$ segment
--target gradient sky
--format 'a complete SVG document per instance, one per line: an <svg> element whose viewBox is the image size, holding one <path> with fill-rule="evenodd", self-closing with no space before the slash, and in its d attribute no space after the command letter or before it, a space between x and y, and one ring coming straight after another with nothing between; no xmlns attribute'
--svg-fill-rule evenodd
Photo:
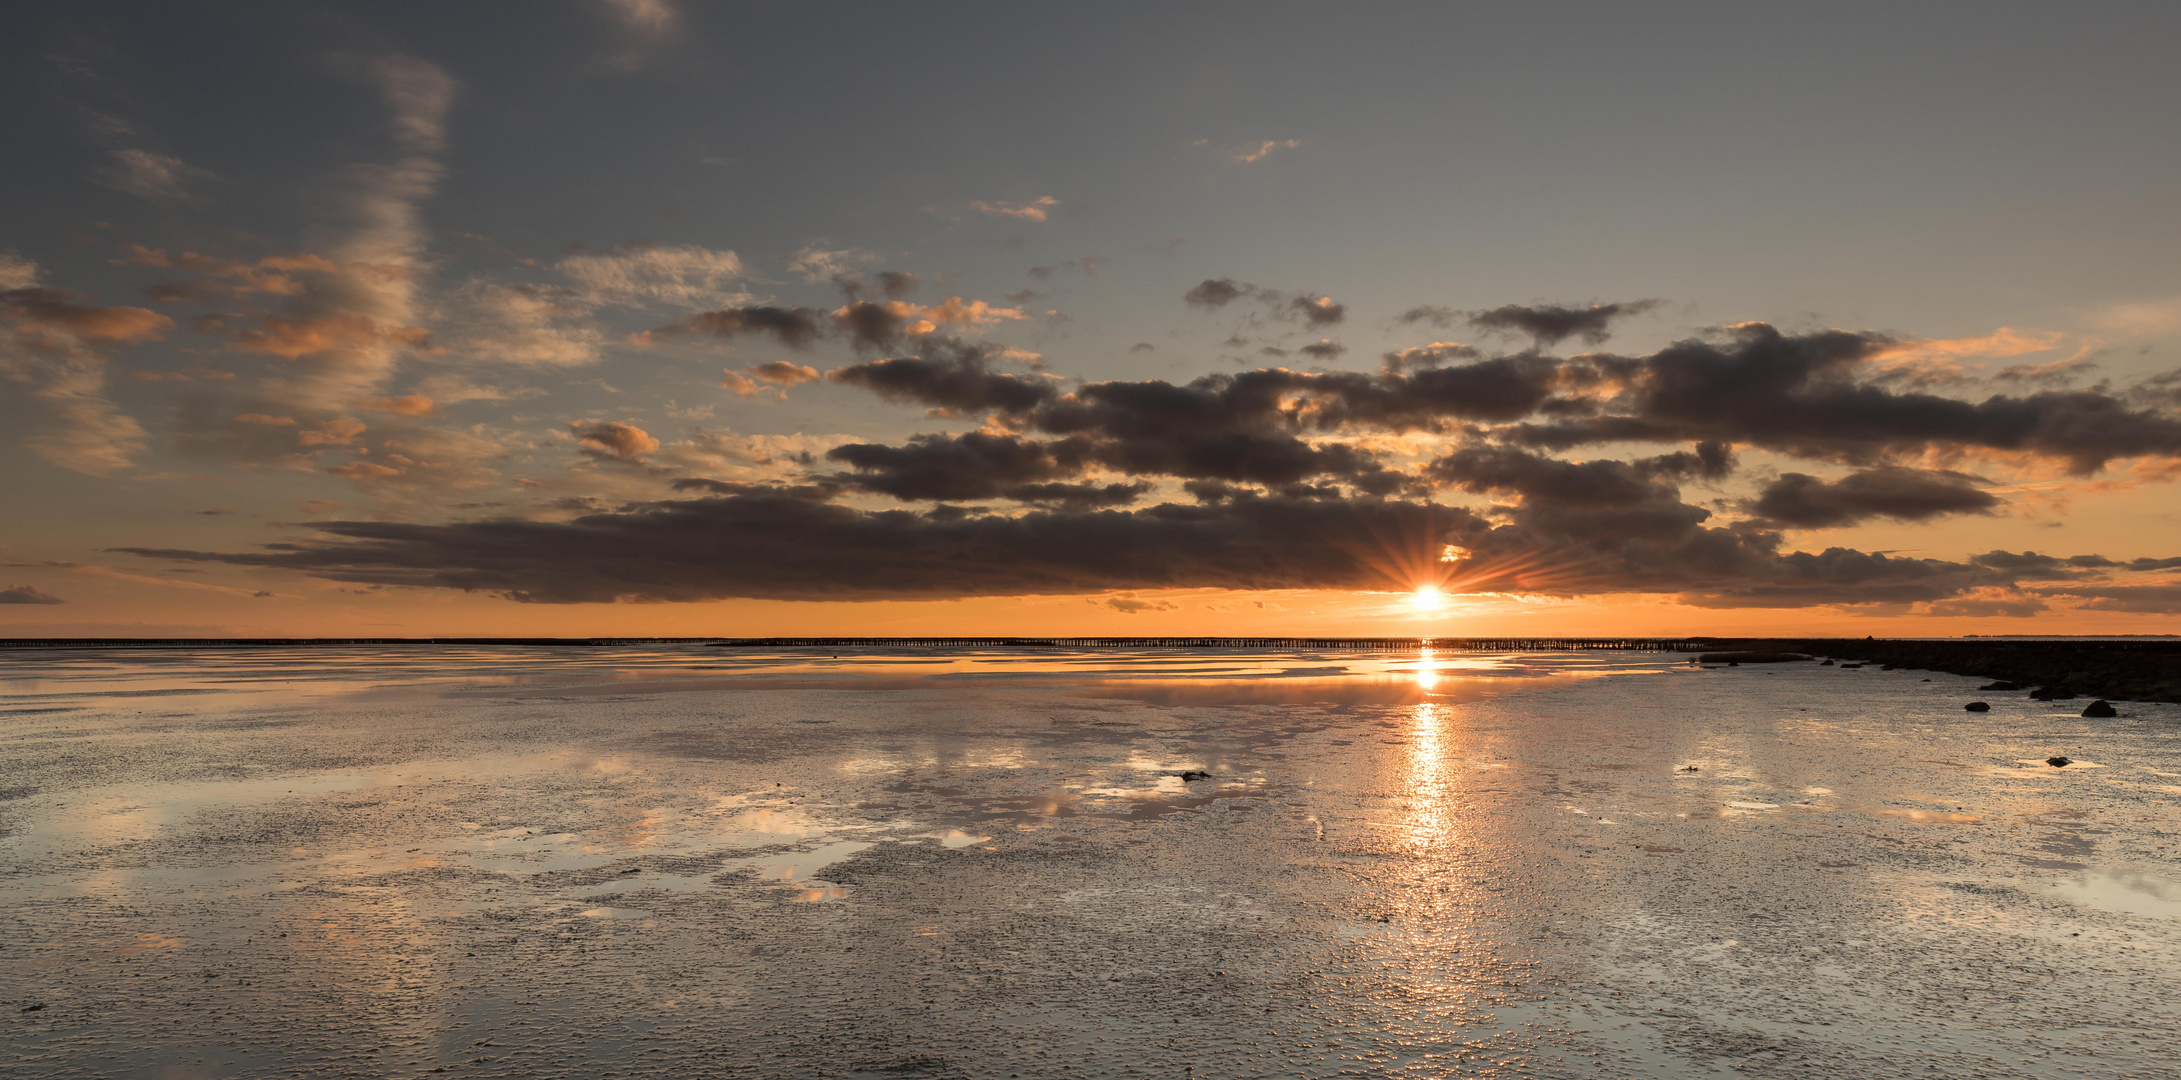
<svg viewBox="0 0 2181 1080"><path fill-rule="evenodd" d="M2181 86L2176 5L841 5L556 0L521 4L16 4L0 13L0 501L0 636L1140 633L2160 633L2181 630Z"/></svg>

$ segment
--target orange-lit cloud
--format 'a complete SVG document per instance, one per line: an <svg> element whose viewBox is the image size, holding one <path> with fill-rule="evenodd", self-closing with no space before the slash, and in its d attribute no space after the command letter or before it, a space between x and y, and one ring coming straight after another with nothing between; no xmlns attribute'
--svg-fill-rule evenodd
<svg viewBox="0 0 2181 1080"><path fill-rule="evenodd" d="M1869 361L1882 375L1922 382L1961 379L1969 374L1965 360L2000 359L2048 351L2060 346L2065 336L2057 332L2024 332L2003 326L1992 334L1950 339L1912 339L1893 342L1874 352Z"/></svg>
<svg viewBox="0 0 2181 1080"><path fill-rule="evenodd" d="M641 463L642 455L657 451L661 442L637 426L618 422L574 423L578 446L584 453L600 458L632 463Z"/></svg>
<svg viewBox="0 0 2181 1080"><path fill-rule="evenodd" d="M384 397L367 399L358 403L359 407L370 410L415 417L432 416L438 415L439 411L432 398L422 395L406 395L397 397Z"/></svg>
<svg viewBox="0 0 2181 1080"><path fill-rule="evenodd" d="M307 356L350 350L365 350L387 345L415 347L429 343L432 334L423 328L381 324L361 314L346 312L314 317L270 316L263 320L263 329L242 332L234 337L233 345L239 351L269 355L291 360Z"/></svg>
<svg viewBox="0 0 2181 1080"><path fill-rule="evenodd" d="M722 387L742 396L750 396L760 393L769 393L783 397L786 388L817 380L822 377L815 368L786 361L776 361L745 368L742 372L726 371L723 376Z"/></svg>
<svg viewBox="0 0 2181 1080"><path fill-rule="evenodd" d="M147 309L91 305L68 291L37 286L41 271L35 263L9 255L0 258L0 316L0 378L25 386L42 404L40 421L25 441L30 450L51 463L92 475L107 475L129 467L150 441L145 428L106 396L108 350L155 340L173 325L171 320Z"/></svg>

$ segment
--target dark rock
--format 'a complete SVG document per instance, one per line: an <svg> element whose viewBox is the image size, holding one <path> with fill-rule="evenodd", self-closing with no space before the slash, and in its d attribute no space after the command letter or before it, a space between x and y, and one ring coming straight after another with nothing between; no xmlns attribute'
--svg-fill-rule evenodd
<svg viewBox="0 0 2181 1080"><path fill-rule="evenodd" d="M1979 701L1974 701L1964 705L1965 711L1974 712L1986 712L1990 711L1990 706L1987 702Z"/></svg>
<svg viewBox="0 0 2181 1080"><path fill-rule="evenodd" d="M2088 718L2110 718L2118 716L2117 710L2105 699L2097 699L2092 702L2082 711L2081 716Z"/></svg>
<svg viewBox="0 0 2181 1080"><path fill-rule="evenodd" d="M1821 666L1834 666L1836 662L1832 658L1827 658L1821 662Z"/></svg>
<svg viewBox="0 0 2181 1080"><path fill-rule="evenodd" d="M1725 663L1731 666L1740 663L1773 663L1806 661L1812 658L1804 653L1777 651L1750 650L1746 651L1717 652L1700 654L1701 663L1712 664Z"/></svg>
<svg viewBox="0 0 2181 1080"><path fill-rule="evenodd" d="M2076 640L2070 639L1928 639L1902 640L1803 638L1708 638L1698 648L1712 650L1801 652L1814 658L1834 658L1836 668L1893 666L1898 669L1940 672L1986 680L1985 694L2020 693L2033 688L2050 688L2041 700L2106 698L2110 701L2181 702L2181 639Z"/></svg>
<svg viewBox="0 0 2181 1080"><path fill-rule="evenodd" d="M2030 692L2030 698L2043 701L2072 699L2079 695L2073 690L2063 686L2046 685L2036 688Z"/></svg>
<svg viewBox="0 0 2181 1080"><path fill-rule="evenodd" d="M1212 775L1208 771L1196 770L1185 770L1178 775L1186 782L1211 779Z"/></svg>
<svg viewBox="0 0 2181 1080"><path fill-rule="evenodd" d="M2053 767L2064 767L2072 763L2070 758L2062 756L2056 756L2047 759L2046 763Z"/></svg>
<svg viewBox="0 0 2181 1080"><path fill-rule="evenodd" d="M1693 772L1700 771L1699 767L1694 765L1687 765L1676 771L1689 772Z"/></svg>
<svg viewBox="0 0 2181 1080"><path fill-rule="evenodd" d="M22 1012L31 1012L40 1011L46 1008L45 1004L41 1002L37 1002L24 1006L19 1010Z"/></svg>

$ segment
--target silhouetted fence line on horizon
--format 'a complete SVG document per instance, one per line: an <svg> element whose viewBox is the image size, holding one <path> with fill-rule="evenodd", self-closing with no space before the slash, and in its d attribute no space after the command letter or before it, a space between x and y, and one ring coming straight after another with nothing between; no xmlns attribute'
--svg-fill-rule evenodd
<svg viewBox="0 0 2181 1080"><path fill-rule="evenodd" d="M1236 637L780 637L719 640L717 646L743 648L1181 648L1288 649L1338 651L1414 651L1425 647L1457 651L1556 651L1579 650L1649 651L1695 651L1712 646L1690 639L1666 638L1436 638Z"/></svg>
<svg viewBox="0 0 2181 1080"><path fill-rule="evenodd" d="M1415 651L1427 646L1435 650L1506 652L1587 650L1691 652L1717 647L1722 639L1619 638L1207 637L992 637L548 638L219 638L215 639L103 638L0 638L0 649L125 648L298 648L352 646L560 647L698 646L791 649L914 648L943 649L1018 648L1095 649L1244 649L1346 651Z"/></svg>

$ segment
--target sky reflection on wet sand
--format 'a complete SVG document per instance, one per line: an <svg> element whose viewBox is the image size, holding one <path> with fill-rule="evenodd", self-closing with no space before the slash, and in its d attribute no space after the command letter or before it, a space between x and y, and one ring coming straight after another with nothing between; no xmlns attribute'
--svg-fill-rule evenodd
<svg viewBox="0 0 2181 1080"><path fill-rule="evenodd" d="M2089 721L2023 698L1962 714L1972 679L1805 666L1694 670L1645 654L758 653L695 648L70 652L13 657L0 684L1 993L26 1077L594 1074L646 1075L1342 1075L1620 1076L1961 1074L2150 1076L2173 1050L2180 972L2181 707L2137 705L2121 720Z"/></svg>

